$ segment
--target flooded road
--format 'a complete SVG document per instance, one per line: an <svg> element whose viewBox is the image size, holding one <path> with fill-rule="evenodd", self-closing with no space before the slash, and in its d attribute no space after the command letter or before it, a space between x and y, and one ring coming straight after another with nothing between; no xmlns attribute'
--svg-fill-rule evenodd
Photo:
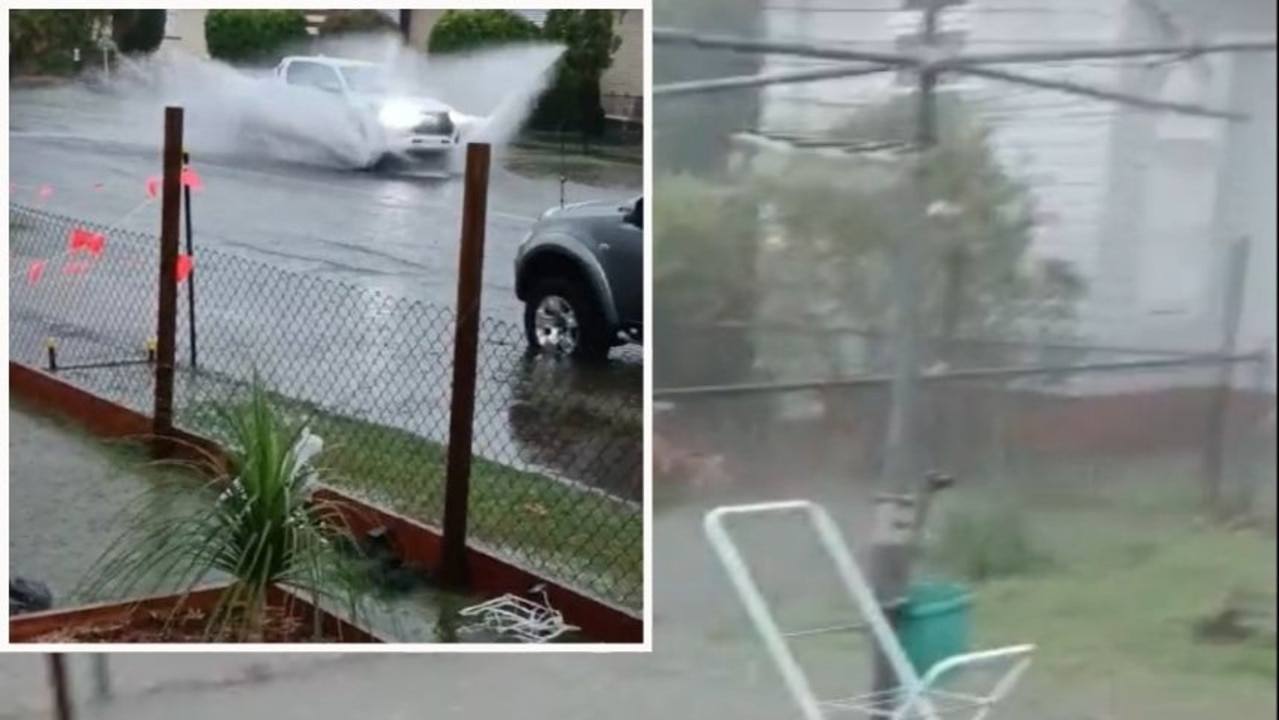
<svg viewBox="0 0 1279 720"><path fill-rule="evenodd" d="M361 287L450 309L454 306L462 191L461 178L412 171L384 174L354 172L313 165L290 164L251 156L195 156L191 159L205 186L191 200L196 249L222 250L309 276L355 283ZM10 157L11 201L95 223L158 235L159 203L130 214L145 200L145 179L160 173L163 116L141 117L121 100L74 85L40 90L14 90L10 96ZM504 148L498 148L490 186L483 297L484 315L519 323L521 307L514 297L513 266L515 249L539 216L560 201L553 157L540 169L515 156L523 176L501 167ZM606 187L568 183L563 192L568 202L603 200L625 202L642 191L642 172L637 166L632 173L610 173ZM152 121L150 137L133 123ZM40 186L48 186L53 193L37 203Z"/></svg>
<svg viewBox="0 0 1279 720"><path fill-rule="evenodd" d="M258 372L286 395L352 417L443 442L446 434L462 187L459 178L408 174L377 175L233 156L192 157L203 184L192 200L200 375L179 372L179 406L221 399L220 393ZM116 98L76 86L12 92L10 147L11 203L28 209L12 212L10 356L26 364L43 365L46 338L57 338L66 363L135 358L153 333L159 203L146 203L145 181L159 171L159 114L150 142L122 125L135 116ZM530 363L523 356L522 309L513 292L514 251L540 213L559 202L561 188L553 171L518 174L502 169L500 147L490 189L482 306L483 319L475 446L478 454L500 463L535 469L634 499L641 472L641 353L621 348L608 366L587 376L567 364ZM53 265L39 283L22 282L23 267L65 253L67 232L87 222L104 226L110 248L88 273L57 272ZM70 379L139 409L149 409L149 368L125 367L70 375ZM610 173L611 186L565 185L566 200L625 200L639 193L639 168L630 184L625 173ZM179 363L190 363L185 289L179 319ZM588 438L567 446L563 440L567 426L587 430ZM618 418L630 423L628 443L616 432ZM605 422L581 420L584 408L590 408Z"/></svg>

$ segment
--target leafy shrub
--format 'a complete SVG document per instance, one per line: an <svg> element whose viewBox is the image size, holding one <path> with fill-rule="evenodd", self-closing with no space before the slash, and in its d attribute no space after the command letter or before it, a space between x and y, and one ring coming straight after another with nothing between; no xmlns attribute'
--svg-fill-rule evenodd
<svg viewBox="0 0 1279 720"><path fill-rule="evenodd" d="M119 52L126 54L146 54L156 51L163 41L168 10L115 10L111 12L113 37Z"/></svg>
<svg viewBox="0 0 1279 720"><path fill-rule="evenodd" d="M107 548L76 595L88 599L148 596L176 588L185 594L222 575L232 582L215 612L206 619L210 635L228 634L235 640L253 640L267 622L269 588L281 585L316 602L340 603L354 620L359 614L369 585L336 549L356 544L337 505L312 497L317 478L310 453L319 450L305 420L295 419L276 403L256 378L247 401L218 407L219 424L227 430L227 463L211 455L190 469L215 477L209 487L222 493L212 502L191 502L191 487L176 487L130 507L121 520L123 531Z"/></svg>
<svg viewBox="0 0 1279 720"><path fill-rule="evenodd" d="M382 11L371 9L358 9L356 10L340 10L328 11L325 19L318 29L321 36L364 33L387 32L399 32L399 27L398 23Z"/></svg>
<svg viewBox="0 0 1279 720"><path fill-rule="evenodd" d="M210 10L205 17L205 37L210 55L216 59L232 62L262 62L275 60L289 44L305 40L307 36L305 14L300 10Z"/></svg>
<svg viewBox="0 0 1279 720"><path fill-rule="evenodd" d="M89 52L93 45L95 24L102 18L102 11L46 10L10 10L9 15L9 52L11 72L69 72L73 69L72 54L74 49L79 48L83 54Z"/></svg>
<svg viewBox="0 0 1279 720"><path fill-rule="evenodd" d="M1032 527L1026 522L1024 514L1008 506L957 513L944 523L931 555L950 571L970 581L979 582L1028 574L1041 570L1050 563L1050 557L1041 547Z"/></svg>
<svg viewBox="0 0 1279 720"><path fill-rule="evenodd" d="M739 332L718 331L719 324L743 320L750 305L745 301L750 291L752 253L746 250L756 233L757 214L743 197L720 184L687 175L655 177L653 205L653 278L654 310L655 384L666 387L722 382L724 378L744 377L751 362L751 354Z"/></svg>
<svg viewBox="0 0 1279 720"><path fill-rule="evenodd" d="M428 52L439 54L470 51L485 47L524 42L532 42L541 38L541 31L533 22L509 10L447 10L433 28L428 41Z"/></svg>
<svg viewBox="0 0 1279 720"><path fill-rule="evenodd" d="M545 39L564 44L565 50L557 64L555 79L552 86L542 97L534 113L532 124L541 129L572 129L585 136L599 136L605 128L605 116L602 104L600 85L603 74L612 64L612 58L622 41L614 32L614 10L553 10L548 13L544 30Z"/></svg>

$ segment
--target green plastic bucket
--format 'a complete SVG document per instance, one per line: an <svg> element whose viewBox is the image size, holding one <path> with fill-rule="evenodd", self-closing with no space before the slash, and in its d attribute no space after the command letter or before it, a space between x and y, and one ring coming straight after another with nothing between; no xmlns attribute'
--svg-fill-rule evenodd
<svg viewBox="0 0 1279 720"><path fill-rule="evenodd" d="M911 587L906 603L901 612L898 633L899 640L907 657L921 677L938 663L968 650L972 594L967 587L956 583L936 581L919 583Z"/></svg>

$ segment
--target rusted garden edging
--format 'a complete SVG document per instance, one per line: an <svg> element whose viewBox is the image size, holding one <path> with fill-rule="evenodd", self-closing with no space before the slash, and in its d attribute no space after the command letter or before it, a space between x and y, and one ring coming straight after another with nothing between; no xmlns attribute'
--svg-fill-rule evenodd
<svg viewBox="0 0 1279 720"><path fill-rule="evenodd" d="M551 604L563 613L567 623L577 626L594 643L644 643L644 620L629 611L593 597L566 584L540 576L536 572L475 547L468 547L471 589L484 597L525 592L538 583L544 585ZM75 421L95 435L112 439L145 439L152 435L151 418L43 372L9 361L10 392L20 400ZM374 506L334 488L322 486L315 498L335 505L352 531L358 534L380 527L385 528L400 559L434 574L442 561L442 535L440 529ZM224 459L224 453L216 441L184 431L174 430L175 443L164 443L176 460Z"/></svg>
<svg viewBox="0 0 1279 720"><path fill-rule="evenodd" d="M185 611L198 611L208 614L217 609L227 585L223 584L198 589L185 593L170 594L66 608L59 608L13 617L9 623L10 643L35 642L60 630L124 623L142 613L179 613ZM271 606L285 609L288 615L309 626L318 620L325 637L340 643L380 643L385 642L368 631L311 603L296 593L280 587L267 587L267 601Z"/></svg>

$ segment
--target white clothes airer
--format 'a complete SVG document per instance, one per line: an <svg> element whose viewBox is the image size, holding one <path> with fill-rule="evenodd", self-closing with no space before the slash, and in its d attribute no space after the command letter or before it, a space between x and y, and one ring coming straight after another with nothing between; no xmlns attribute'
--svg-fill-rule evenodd
<svg viewBox="0 0 1279 720"><path fill-rule="evenodd" d="M580 629L566 623L561 613L552 607L544 586L539 585L528 592L541 597L541 603L519 595L509 594L462 609L459 613L460 617L479 618L476 622L461 628L461 632L470 633L485 631L504 636L508 636L525 643L545 643Z"/></svg>
<svg viewBox="0 0 1279 720"><path fill-rule="evenodd" d="M959 655L937 663L921 678L908 658L835 522L822 506L805 500L718 507L704 517L704 530L763 643L781 675L804 720L828 720L855 716L896 720L984 720L996 704L1007 696L1030 664L1034 645L1020 645ZM728 517L796 512L806 516L835 568L841 584L862 614L862 621L821 630L782 631L726 525ZM827 632L845 632L854 627L865 630L876 644L896 676L899 685L890 695L866 693L837 698L818 698L787 639ZM961 670L986 669L995 679L988 693L954 692L941 688L942 682Z"/></svg>

